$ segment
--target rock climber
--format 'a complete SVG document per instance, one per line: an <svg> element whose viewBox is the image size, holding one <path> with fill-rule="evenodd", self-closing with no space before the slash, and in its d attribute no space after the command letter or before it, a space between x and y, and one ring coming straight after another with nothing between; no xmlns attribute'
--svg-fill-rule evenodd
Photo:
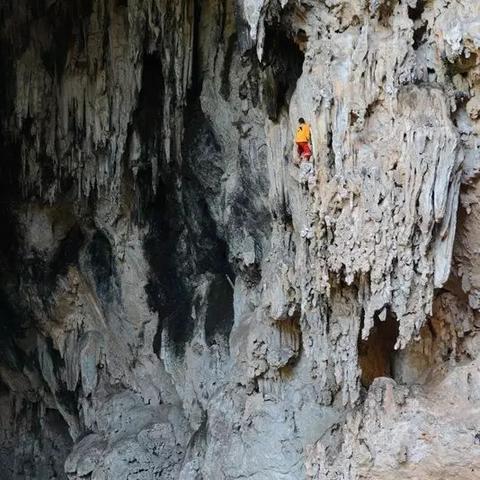
<svg viewBox="0 0 480 480"><path fill-rule="evenodd" d="M307 124L303 118L298 118L299 126L298 126L295 138L295 142L297 146L297 151L301 161L307 161L311 158L312 152L310 144L311 140L311 130L309 124Z"/></svg>

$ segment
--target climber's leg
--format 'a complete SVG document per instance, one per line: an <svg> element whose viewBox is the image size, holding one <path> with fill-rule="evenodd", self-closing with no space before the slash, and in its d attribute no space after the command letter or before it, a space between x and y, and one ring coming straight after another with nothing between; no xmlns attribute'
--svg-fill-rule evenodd
<svg viewBox="0 0 480 480"><path fill-rule="evenodd" d="M309 143L306 143L304 149L304 153L303 155L306 161L310 161L309 160L312 155L312 151Z"/></svg>
<svg viewBox="0 0 480 480"><path fill-rule="evenodd" d="M299 155L301 160L306 160L308 161L312 154L311 147L310 149L309 143L305 142L300 142L298 144L297 142L298 152Z"/></svg>

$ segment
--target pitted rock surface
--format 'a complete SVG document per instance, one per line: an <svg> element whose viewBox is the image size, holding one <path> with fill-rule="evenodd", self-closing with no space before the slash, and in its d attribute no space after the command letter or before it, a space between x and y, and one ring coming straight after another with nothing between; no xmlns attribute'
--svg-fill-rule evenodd
<svg viewBox="0 0 480 480"><path fill-rule="evenodd" d="M325 0L95 0L63 2L56 0L3 0L0 6L0 226L0 477L5 479L130 480L169 479L193 480L404 479L477 479L479 443L480 266L478 260L480 113L480 4L475 0ZM312 126L313 157L299 164L293 139L299 116Z"/></svg>

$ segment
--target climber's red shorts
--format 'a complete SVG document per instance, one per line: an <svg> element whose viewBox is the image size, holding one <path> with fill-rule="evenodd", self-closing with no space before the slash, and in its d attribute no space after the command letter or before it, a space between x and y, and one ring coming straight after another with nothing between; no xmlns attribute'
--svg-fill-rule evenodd
<svg viewBox="0 0 480 480"><path fill-rule="evenodd" d="M301 142L303 143L297 143L298 153L300 157L306 160L307 160L311 157L312 153L309 143L305 142Z"/></svg>

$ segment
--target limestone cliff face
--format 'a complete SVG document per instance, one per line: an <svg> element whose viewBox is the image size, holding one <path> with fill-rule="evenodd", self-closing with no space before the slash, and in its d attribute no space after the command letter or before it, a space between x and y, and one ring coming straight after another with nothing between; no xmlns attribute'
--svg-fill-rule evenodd
<svg viewBox="0 0 480 480"><path fill-rule="evenodd" d="M166 479L198 480L407 479L479 478L480 465L480 339L479 186L477 180L480 143L480 4L475 0L83 0L2 0L0 4L0 347L0 478L5 479L133 480ZM313 126L313 161L294 166L293 135L299 115Z"/></svg>

